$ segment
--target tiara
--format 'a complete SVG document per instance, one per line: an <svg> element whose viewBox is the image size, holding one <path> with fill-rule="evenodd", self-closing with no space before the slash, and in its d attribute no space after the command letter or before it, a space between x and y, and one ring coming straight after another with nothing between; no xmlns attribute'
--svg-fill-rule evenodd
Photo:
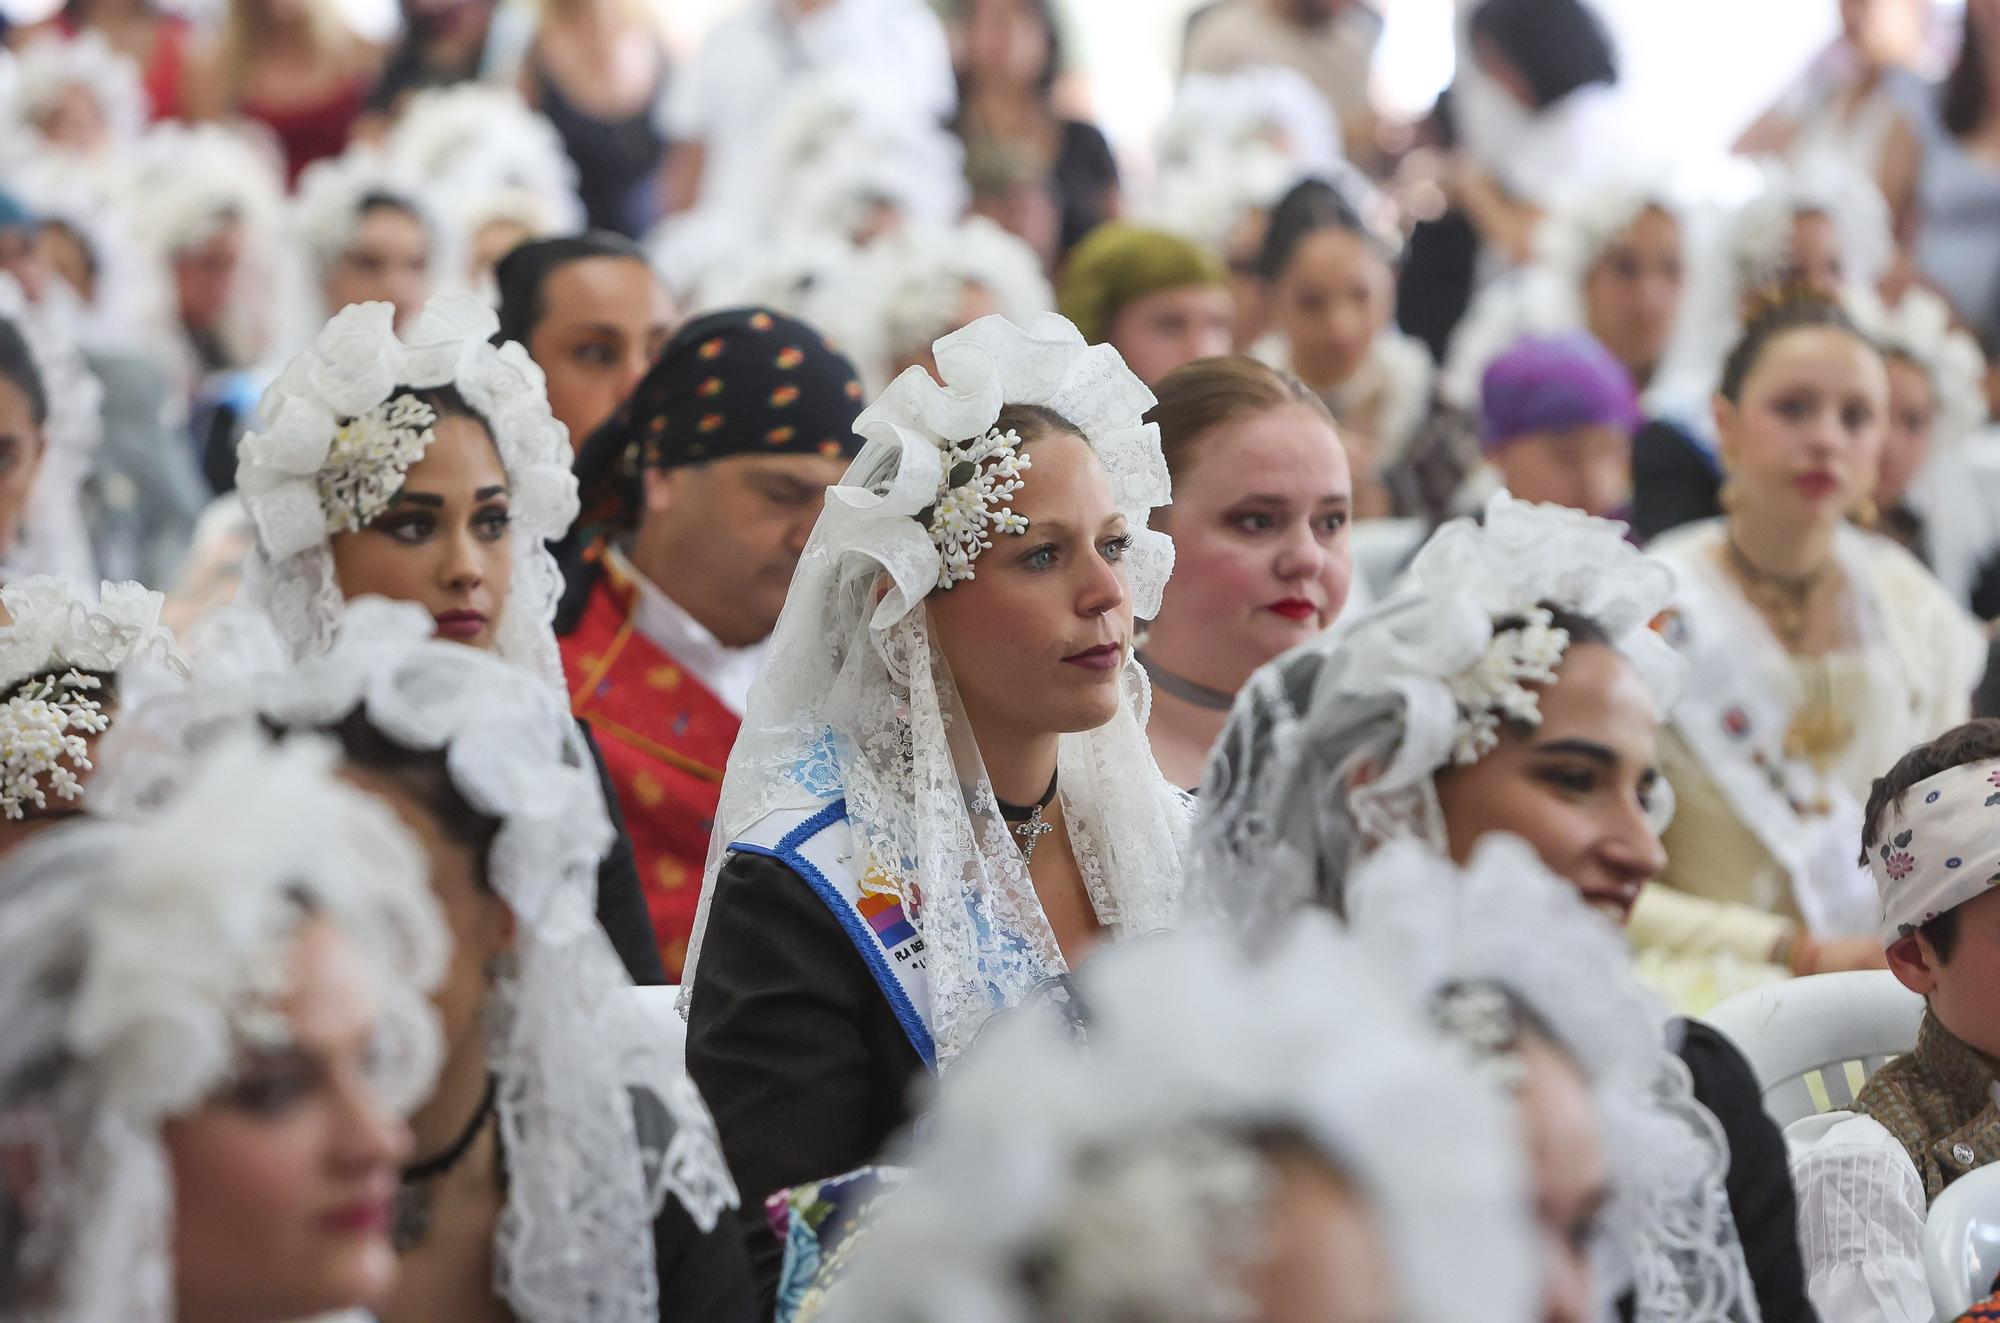
<svg viewBox="0 0 2000 1323"><path fill-rule="evenodd" d="M329 531L357 531L365 527L386 509L403 484L408 468L420 458L435 439L436 410L407 392L396 396L339 426L316 478L321 506L326 515Z"/></svg>
<svg viewBox="0 0 2000 1323"><path fill-rule="evenodd" d="M957 582L973 578L972 560L992 546L991 534L1021 535L1028 529L1028 520L1012 510L1008 500L1024 486L1021 474L1033 465L1029 457L1020 451L1023 441L1017 430L993 428L969 442L951 444L943 453L943 475L935 503L921 516L941 556L937 587L948 590Z"/></svg>

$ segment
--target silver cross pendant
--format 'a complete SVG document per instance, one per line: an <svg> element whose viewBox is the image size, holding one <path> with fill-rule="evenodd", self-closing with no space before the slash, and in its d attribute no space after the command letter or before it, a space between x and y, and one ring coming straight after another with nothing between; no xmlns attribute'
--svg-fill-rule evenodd
<svg viewBox="0 0 2000 1323"><path fill-rule="evenodd" d="M1011 829L1015 835L1023 856L1024 863L1031 863L1033 853L1040 839L1054 831L1053 824L1045 820L1042 807L1036 806L1025 822L1012 824Z"/></svg>

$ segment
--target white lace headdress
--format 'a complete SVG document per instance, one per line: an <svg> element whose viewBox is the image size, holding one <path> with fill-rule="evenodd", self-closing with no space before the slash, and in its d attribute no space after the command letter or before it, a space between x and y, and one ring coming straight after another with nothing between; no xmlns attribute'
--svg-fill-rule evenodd
<svg viewBox="0 0 2000 1323"><path fill-rule="evenodd" d="M420 217L432 244L429 267L434 272L451 268L444 249L452 238L439 223L430 181L381 148L356 146L339 156L312 163L299 177L292 202L292 219L297 236L321 277L329 271L353 239L361 220L364 201L376 196L391 198Z"/></svg>
<svg viewBox="0 0 2000 1323"><path fill-rule="evenodd" d="M1932 385L1936 407L1932 433L1934 455L1949 449L1972 435L1987 422L1988 408L1985 392L1986 360L1974 337L1956 327L1952 309L1946 301L1928 289L1916 287L1906 291L1892 308L1871 288L1856 288L1845 294L1844 303L1859 328L1886 353L1906 358L1923 371Z"/></svg>
<svg viewBox="0 0 2000 1323"><path fill-rule="evenodd" d="M347 308L328 321L313 347L293 360L265 393L254 425L239 447L237 486L257 530L257 548L246 571L243 599L269 611L296 657L312 656L330 644L343 606L328 539L338 529L363 526L382 510L434 436L429 411L405 392L452 385L488 426L508 481L513 559L512 587L496 628L496 651L560 689L564 681L552 624L562 579L546 544L566 532L579 507L567 431L549 412L544 376L519 343L489 344L498 317L481 302L464 295L433 298L404 339L397 338L390 304L372 303Z"/></svg>
<svg viewBox="0 0 2000 1323"><path fill-rule="evenodd" d="M129 57L114 49L99 33L87 31L74 36L42 35L29 41L18 51L4 132L18 141L25 137L39 139L36 121L50 110L55 99L69 88L80 87L94 98L105 121L109 149L115 152L137 140L146 121L145 94L138 65ZM45 144L38 145L43 152L57 150Z"/></svg>
<svg viewBox="0 0 2000 1323"><path fill-rule="evenodd" d="M900 368L913 361L935 341L960 326L960 308L970 288L983 293L1002 316L1021 326L1054 307L1054 296L1033 249L988 219L974 216L948 226L910 226L880 238L813 294L806 320L821 327L855 359L871 392L881 392Z"/></svg>
<svg viewBox="0 0 2000 1323"><path fill-rule="evenodd" d="M1100 955L1079 977L1090 1020L1083 1046L1055 1018L1027 1011L997 1019L966 1056L903 1155L914 1170L859 1241L851 1275L829 1293L829 1320L956 1323L1237 1323L1249 1314L1242 1278L1264 1255L1271 1167L1255 1143L1281 1137L1303 1145L1349 1181L1378 1221L1404 1308L1394 1315L1418 1323L1534 1319L1540 1294L1515 1122L1501 1096L1466 1069L1390 988L1368 975L1363 956L1326 915L1309 915L1270 950L1250 956L1217 935L1182 934L1119 945Z"/></svg>
<svg viewBox="0 0 2000 1323"><path fill-rule="evenodd" d="M23 516L17 545L0 549L0 576L52 574L87 583L95 576L95 560L83 516L81 493L103 438L103 387L86 362L77 344L46 311L29 304L16 280L0 272L0 320L10 323L23 335L41 380L48 413L43 428L44 448Z"/></svg>
<svg viewBox="0 0 2000 1323"><path fill-rule="evenodd" d="M926 516L946 497L961 497L970 521L976 464L962 487L946 467L947 453L988 439L1004 404L1052 409L1080 430L1103 465L1134 542L1123 562L1136 615L1153 615L1172 562L1172 541L1145 526L1149 511L1169 498L1157 428L1142 421L1154 398L1109 345L1089 346L1061 316L1047 313L1024 330L996 316L981 319L933 346L944 387L917 367L903 373L855 425L868 442L828 499L797 570L725 776L685 983L694 983L713 884L731 841L775 811L817 807L844 797L857 844L871 864L901 887L930 954L927 967L940 1065L953 1058L996 1007L1018 1003L1034 985L1066 968L973 744L951 680L934 647L924 602L953 566ZM1177 917L1187 805L1157 771L1143 731L1150 695L1139 667L1127 657L1120 710L1106 726L1062 737L1059 767L1062 806L1101 919L1128 932L1163 929ZM976 515L998 515L1004 507L980 500Z"/></svg>
<svg viewBox="0 0 2000 1323"><path fill-rule="evenodd" d="M1370 845L1408 834L1443 850L1446 838L1433 777L1450 764L1475 762L1491 748L1503 725L1539 722L1537 687L1551 679L1571 641L1549 614L1550 607L1596 623L1638 671L1663 716L1680 691L1685 665L1649 625L1674 596L1673 572L1626 542L1624 525L1562 507L1519 502L1502 491L1489 500L1482 522L1458 518L1439 529L1420 552L1397 591L1329 638L1302 646L1255 671L1241 692L1207 768L1194 835L1202 899L1249 928L1282 920L1314 899L1339 912L1349 869ZM1663 785L1653 811L1661 826L1671 812L1671 793Z"/></svg>
<svg viewBox="0 0 2000 1323"><path fill-rule="evenodd" d="M141 817L66 826L28 843L0 873L0 1144L34 1155L29 1189L0 1181L0 1280L29 1293L25 1317L44 1323L172 1323L172 1180L159 1129L227 1084L246 1050L282 1044L287 1030L276 1001L285 994L290 943L306 917L329 919L349 937L380 1001L373 1078L383 1103L399 1110L416 1104L431 1087L442 1044L428 995L444 972L449 943L417 842L384 804L335 777L331 743L297 738L276 746L255 734L223 743L190 767L164 808Z"/></svg>
<svg viewBox="0 0 2000 1323"><path fill-rule="evenodd" d="M1829 218L1840 238L1843 282L1849 286L1872 286L1885 271L1895 251L1890 212L1875 182L1845 163L1831 158L1814 158L1796 165L1767 165L1763 190L1739 209L1725 239L1731 297L1722 312L1734 322L1742 296L1780 278L1791 261L1794 223L1803 215L1818 214Z"/></svg>
<svg viewBox="0 0 2000 1323"><path fill-rule="evenodd" d="M496 1287L524 1323L655 1323L658 1313L652 1225L669 1194L706 1230L737 1202L711 1119L673 1049L630 995L628 976L595 917L597 869L614 838L593 761L562 697L497 657L431 637L431 621L417 606L364 597L347 609L331 649L295 663L264 617L241 607L211 616L197 636L203 664L195 686L129 713L111 771L117 800L143 802L176 775L176 761L229 729L261 722L292 730L330 729L357 712L386 739L415 753L442 753L454 787L476 811L500 824L485 865L485 879L518 920L515 945L487 1008L487 1044L509 1184L496 1247Z"/></svg>
<svg viewBox="0 0 2000 1323"><path fill-rule="evenodd" d="M1694 1098L1689 1072L1673 1050L1678 1038L1667 1007L1635 981L1623 935L1553 874L1526 843L1507 835L1485 837L1463 870L1426 844L1407 839L1390 843L1360 866L1351 882L1348 911L1355 946L1370 963L1480 1056L1514 1039L1513 1011L1490 991L1502 990L1575 1061L1594 1088L1615 1189L1593 1252L1601 1305L1633 1289L1640 1323L1754 1321L1759 1313L1724 1186L1730 1156L1719 1124Z"/></svg>
<svg viewBox="0 0 2000 1323"><path fill-rule="evenodd" d="M27 807L46 808L51 795L66 801L80 800L84 793L76 772L94 768L90 738L108 730L119 694L106 691L103 679L146 666L184 677L189 669L169 630L159 622L165 598L134 583L103 583L98 603L87 601L67 580L39 575L0 587L0 601L9 621L0 627L0 813L10 819L23 818Z"/></svg>

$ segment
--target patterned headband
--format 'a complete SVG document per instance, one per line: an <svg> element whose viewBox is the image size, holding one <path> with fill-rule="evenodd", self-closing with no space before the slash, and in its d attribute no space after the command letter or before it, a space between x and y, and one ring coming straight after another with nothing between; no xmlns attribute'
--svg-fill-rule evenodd
<svg viewBox="0 0 2000 1323"><path fill-rule="evenodd" d="M1886 947L1925 923L2000 884L2000 758L1953 767L1912 786L1886 816L1881 836L1867 858L1881 897L1880 935Z"/></svg>

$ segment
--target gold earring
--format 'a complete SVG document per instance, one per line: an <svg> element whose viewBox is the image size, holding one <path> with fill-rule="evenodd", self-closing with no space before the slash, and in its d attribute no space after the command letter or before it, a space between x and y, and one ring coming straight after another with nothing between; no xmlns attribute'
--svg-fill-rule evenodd
<svg viewBox="0 0 2000 1323"><path fill-rule="evenodd" d="M1876 529L1880 522L1880 510L1877 503L1872 496L1866 496L1859 501L1851 513L1850 518L1859 527L1870 530Z"/></svg>
<svg viewBox="0 0 2000 1323"><path fill-rule="evenodd" d="M1718 490L1717 497L1718 506L1725 513L1735 513L1741 502L1741 490L1736 478L1725 476Z"/></svg>

